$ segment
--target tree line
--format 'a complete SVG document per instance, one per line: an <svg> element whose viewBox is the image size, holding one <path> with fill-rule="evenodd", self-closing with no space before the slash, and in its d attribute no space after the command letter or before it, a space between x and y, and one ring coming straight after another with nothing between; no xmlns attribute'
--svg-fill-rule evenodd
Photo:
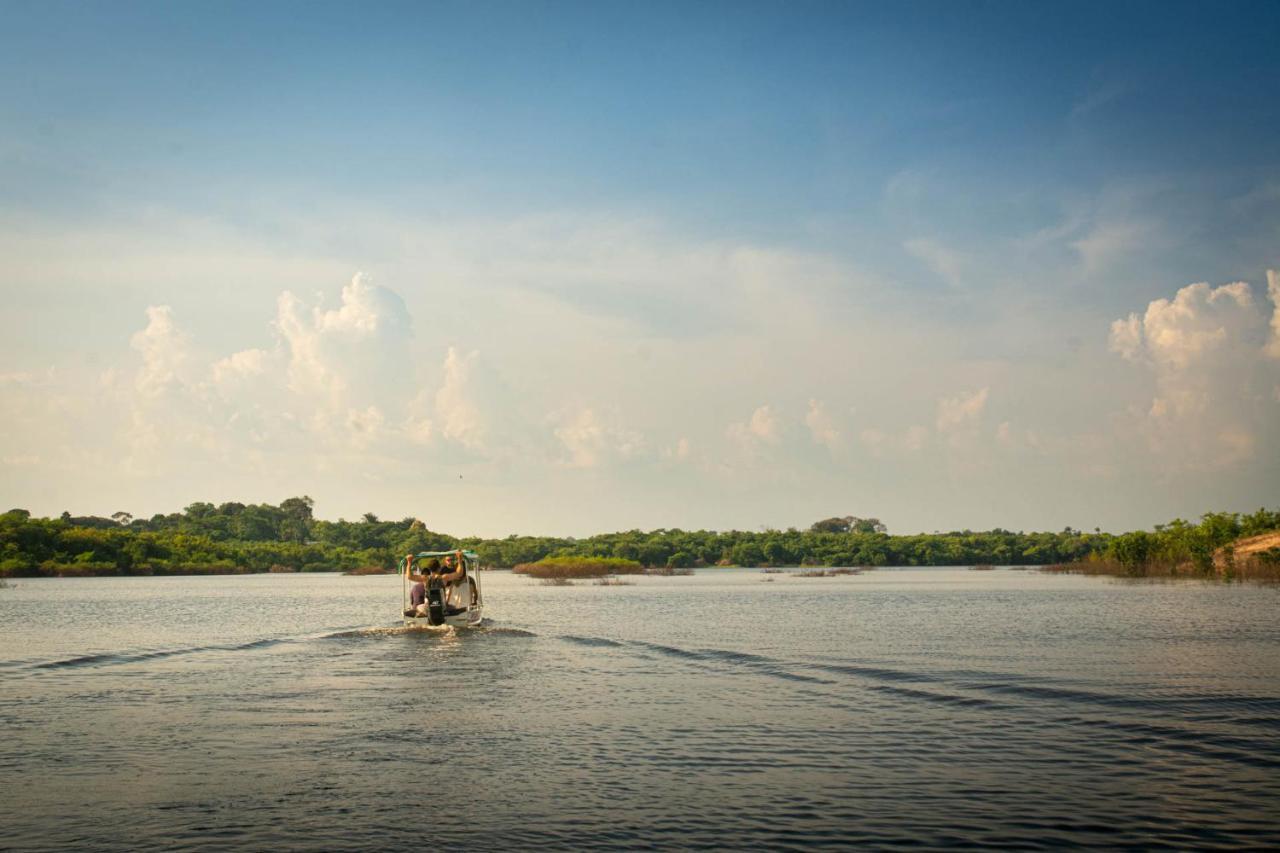
<svg viewBox="0 0 1280 853"><path fill-rule="evenodd" d="M1060 532L1017 532L1001 529L892 536L878 519L838 517L820 520L807 529L740 531L632 530L581 538L514 535L499 539L459 538L436 532L412 517L386 522L369 512L357 521L315 519L313 501L306 496L289 498L278 505L195 502L181 512L136 519L123 511L110 516L39 518L19 508L0 515L0 577L40 576L190 574L283 571L344 571L373 568L392 570L402 554L461 547L476 551L486 567L509 567L554 556L631 560L647 567L684 568L706 566L848 566L1043 565L1106 557L1128 563L1159 558L1211 563L1213 551L1238 538L1280 528L1280 511L1259 510L1252 514L1207 513L1197 523L1179 519L1154 529L1117 535L1066 528Z"/></svg>

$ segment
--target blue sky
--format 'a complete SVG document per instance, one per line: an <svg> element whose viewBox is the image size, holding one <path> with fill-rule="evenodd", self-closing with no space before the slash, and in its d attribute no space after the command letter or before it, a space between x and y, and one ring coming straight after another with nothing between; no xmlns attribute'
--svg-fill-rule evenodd
<svg viewBox="0 0 1280 853"><path fill-rule="evenodd" d="M1267 272L1280 266L1280 60L1270 48L1280 28L1276 4L804 3L112 4L3 2L0 63L0 284L4 295L2 500L40 512L161 512L198 499L273 499L308 492L322 515L419 515L455 532L588 532L634 526L782 527L833 514L881 515L895 531L960 527L1130 527L1213 509L1275 504L1280 393ZM419 506L420 483L463 475L448 501Z"/></svg>

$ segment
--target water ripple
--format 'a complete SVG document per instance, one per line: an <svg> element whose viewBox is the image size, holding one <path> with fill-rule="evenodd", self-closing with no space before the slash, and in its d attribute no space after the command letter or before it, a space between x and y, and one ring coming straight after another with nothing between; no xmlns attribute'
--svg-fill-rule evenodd
<svg viewBox="0 0 1280 853"><path fill-rule="evenodd" d="M404 629L396 618L401 588L382 579L291 577L83 582L96 630L72 635L58 622L69 586L32 584L0 603L4 675L0 698L0 775L17 781L0 800L1 845L25 850L394 849L847 849L854 846L1138 849L1275 848L1280 840L1274 805L1280 795L1280 632L1271 598L1240 589L1119 588L1087 579L968 574L948 587L944 571L866 574L856 585L759 584L755 573L705 572L684 580L642 579L632 586L548 588L496 573L484 578L493 620L469 631Z"/></svg>

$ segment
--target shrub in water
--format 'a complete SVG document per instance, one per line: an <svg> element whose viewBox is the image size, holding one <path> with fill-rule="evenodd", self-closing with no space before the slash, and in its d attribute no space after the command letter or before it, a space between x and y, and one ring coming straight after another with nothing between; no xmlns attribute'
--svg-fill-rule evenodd
<svg viewBox="0 0 1280 853"><path fill-rule="evenodd" d="M621 574L640 574L643 570L642 565L637 561L618 558L563 556L549 556L535 563L523 563L514 567L513 572L541 579L561 578L566 579L589 579Z"/></svg>

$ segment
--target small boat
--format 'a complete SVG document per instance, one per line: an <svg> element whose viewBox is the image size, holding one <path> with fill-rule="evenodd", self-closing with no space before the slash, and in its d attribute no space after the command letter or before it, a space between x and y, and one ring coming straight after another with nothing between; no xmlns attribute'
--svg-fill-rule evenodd
<svg viewBox="0 0 1280 853"><path fill-rule="evenodd" d="M475 552L464 550L410 553L400 560L399 568L402 579L402 612L406 626L421 627L428 626L471 627L481 624L483 601L478 574L479 558Z"/></svg>

